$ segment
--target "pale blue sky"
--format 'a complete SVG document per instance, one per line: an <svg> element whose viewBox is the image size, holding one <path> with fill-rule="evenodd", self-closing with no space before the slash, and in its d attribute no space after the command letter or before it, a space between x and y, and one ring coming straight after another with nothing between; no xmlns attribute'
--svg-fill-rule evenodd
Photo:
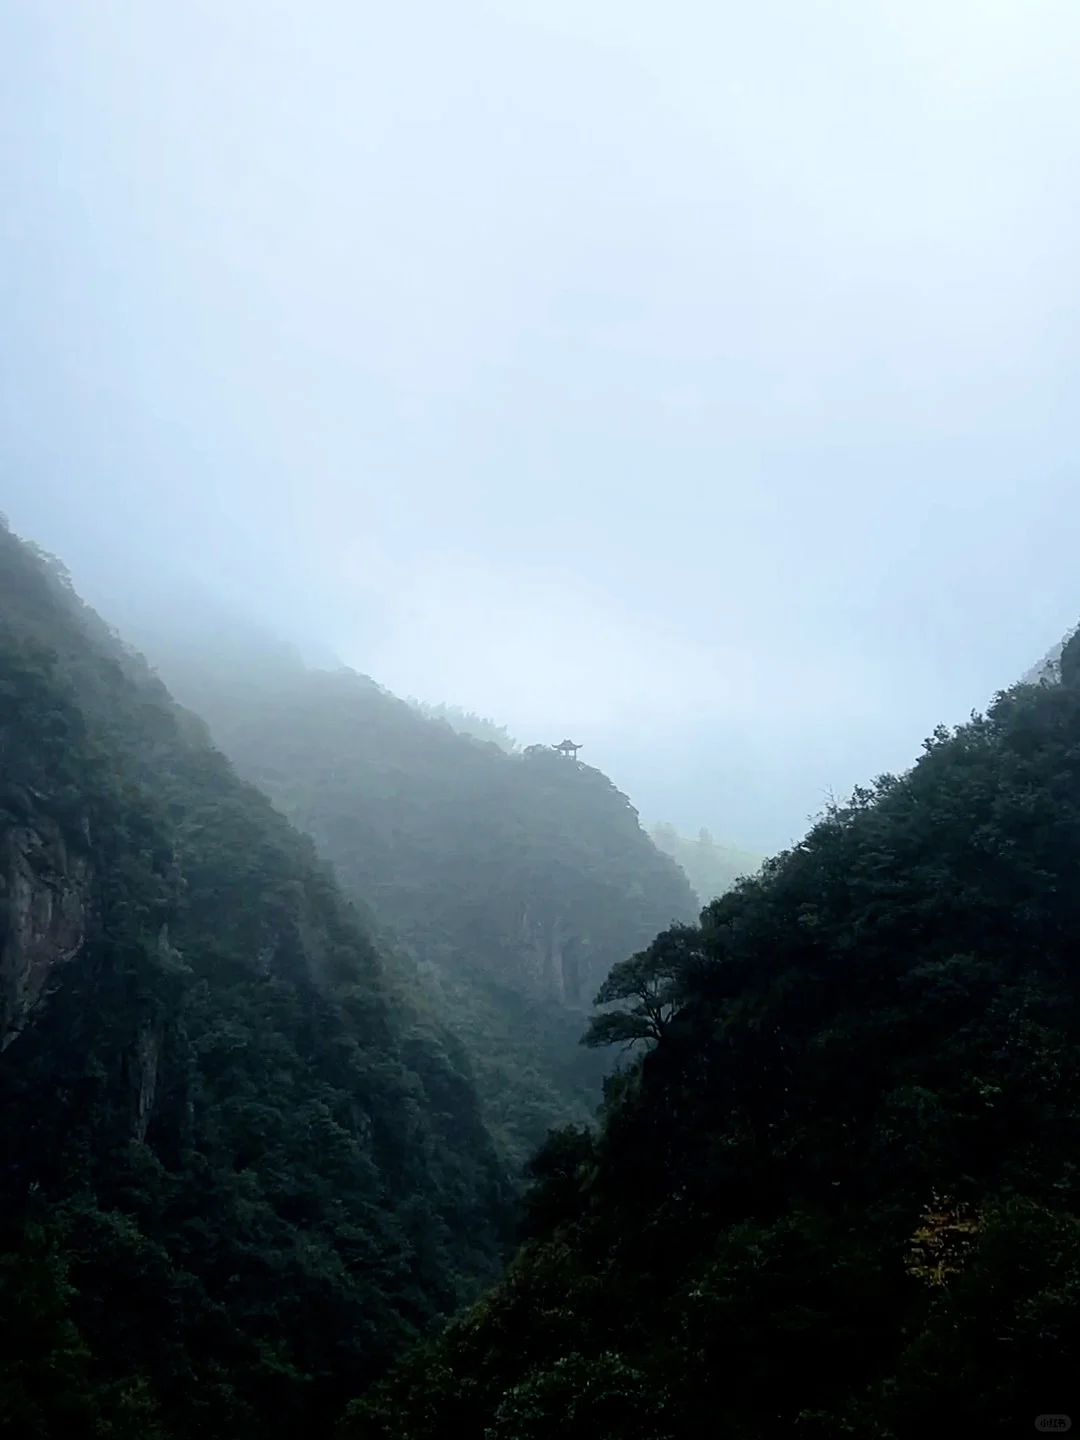
<svg viewBox="0 0 1080 1440"><path fill-rule="evenodd" d="M1078 413L1080 10L1072 0L757 0L752 6L704 0L538 0L373 4L352 0L0 0L0 502L17 528L64 555L89 597L116 614L171 566L251 605L270 625L318 639L395 690L491 712L525 740L573 737L653 816L771 849L795 837L826 794L910 761L937 720L957 721L1018 675L1080 615Z"/></svg>

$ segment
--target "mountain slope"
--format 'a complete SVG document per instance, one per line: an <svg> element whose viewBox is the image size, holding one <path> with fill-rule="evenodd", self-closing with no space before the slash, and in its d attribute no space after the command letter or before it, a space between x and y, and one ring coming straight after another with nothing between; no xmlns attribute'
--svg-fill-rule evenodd
<svg viewBox="0 0 1080 1440"><path fill-rule="evenodd" d="M1061 684L1016 687L968 726L936 733L908 775L883 778L825 816L803 842L710 906L698 926L676 927L615 971L607 991L625 1010L593 1021L596 1040L643 1036L647 1050L611 1087L599 1136L566 1130L534 1161L528 1241L495 1291L358 1406L344 1434L419 1440L455 1435L498 1440L665 1440L708 1434L760 1440L798 1435L908 1440L934 1433L1025 1435L1037 1414L1077 1414L1080 1334L1080 636L1061 656Z"/></svg>
<svg viewBox="0 0 1080 1440"><path fill-rule="evenodd" d="M470 1050L489 1121L510 1163L518 1168L552 1125L593 1117L605 1061L579 1047L587 1008L613 965L646 944L662 926L695 916L698 906L683 873L647 838L629 801L598 771L535 746L516 754L457 732L447 721L426 716L353 671L316 672L298 666L227 673L206 653L162 650L162 671L181 698L200 713L240 771L313 838L353 894L362 895L413 954L416 976Z"/></svg>
<svg viewBox="0 0 1080 1440"><path fill-rule="evenodd" d="M161 684L74 595L60 565L0 530L0 1376L0 1409L13 1433L243 1438L325 1432L347 1392L496 1272L509 1214L507 1189L479 1113L470 1067L459 1043L406 996L315 850L210 744L203 724L175 706Z"/></svg>

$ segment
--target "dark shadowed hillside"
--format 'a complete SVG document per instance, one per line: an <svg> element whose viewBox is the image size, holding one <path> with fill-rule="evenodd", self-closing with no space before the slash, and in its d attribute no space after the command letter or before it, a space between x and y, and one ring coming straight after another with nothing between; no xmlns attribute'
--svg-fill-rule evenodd
<svg viewBox="0 0 1080 1440"><path fill-rule="evenodd" d="M403 995L361 915L346 903L316 849L212 748L205 730L73 594L61 566L0 529L0 1430L13 1436L246 1437L323 1433L360 1376L374 1376L403 1346L495 1276L508 1220L507 1187L480 1114L470 1066L459 1042Z"/></svg>
<svg viewBox="0 0 1080 1440"><path fill-rule="evenodd" d="M518 1168L551 1125L592 1119L605 1061L579 1046L588 1008L612 966L648 943L659 928L697 914L696 900L681 870L646 836L628 799L598 770L535 746L517 754L457 731L446 719L424 714L354 671L307 671L299 663L237 667L214 663L212 651L161 647L162 670L179 695L202 715L236 766L317 842L350 891L366 899L411 957L416 982L447 1017L472 1057L487 1115L511 1165Z"/></svg>
<svg viewBox="0 0 1080 1440"><path fill-rule="evenodd" d="M825 815L803 842L711 905L698 926L674 927L615 969L603 995L622 1006L593 1020L596 1043L636 1041L640 1056L611 1084L599 1133L565 1129L533 1161L526 1241L499 1287L357 1407L348 1435L404 1440L681 1440L686 1437L918 1440L927 1434L1028 1435L1037 1416L1080 1411L1080 636L1062 652L1058 683L1016 687L955 733L939 729L910 773L883 777Z"/></svg>

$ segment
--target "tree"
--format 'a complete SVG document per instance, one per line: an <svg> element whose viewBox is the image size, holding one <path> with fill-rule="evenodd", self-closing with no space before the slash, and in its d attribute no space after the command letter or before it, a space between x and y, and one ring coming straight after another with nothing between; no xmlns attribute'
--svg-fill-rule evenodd
<svg viewBox="0 0 1080 1440"><path fill-rule="evenodd" d="M684 997L686 980L701 956L698 940L699 933L693 926L677 925L664 932L647 948L615 966L595 998L597 1006L631 1001L629 1008L609 1012L592 1018L582 1043L594 1047L621 1043L630 1046L640 1041L656 1043L662 1040Z"/></svg>

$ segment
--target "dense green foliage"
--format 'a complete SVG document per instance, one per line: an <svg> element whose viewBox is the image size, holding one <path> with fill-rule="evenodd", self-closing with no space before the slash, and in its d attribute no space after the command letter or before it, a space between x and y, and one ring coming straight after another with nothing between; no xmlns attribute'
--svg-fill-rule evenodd
<svg viewBox="0 0 1080 1440"><path fill-rule="evenodd" d="M607 1060L579 1045L590 1004L612 965L646 944L663 926L695 917L699 908L684 875L646 836L630 803L601 772L536 745L516 754L458 731L443 717L426 715L352 671L322 672L287 666L230 680L193 657L174 656L162 668L175 692L202 715L236 766L316 841L351 893L365 899L411 961L415 984L464 1044L473 1064L488 1123L510 1168L517 1172L551 1126L594 1119Z"/></svg>
<svg viewBox="0 0 1080 1440"><path fill-rule="evenodd" d="M937 731L911 773L884 777L827 812L802 843L716 897L697 920L680 870L647 840L630 805L599 772L538 747L518 753L396 700L364 677L265 658L234 683L195 665L185 688L237 759L307 836L233 771L197 721L74 595L59 565L0 530L0 1434L175 1440L337 1433L346 1440L676 1440L714 1433L738 1440L1029 1433L1036 1414L1077 1412L1080 1381L1080 631L1064 643L1047 683L1017 686L964 728ZM517 1253L495 1285L512 1210L502 1157L517 1160L558 1119L528 1162ZM601 1122L590 1126L590 1088L608 1058ZM345 903L326 858L374 912ZM601 1001L579 1046L586 1001Z"/></svg>
<svg viewBox="0 0 1080 1440"><path fill-rule="evenodd" d="M510 1218L509 1188L482 1121L468 1062L458 1041L410 1001L315 849L210 744L203 724L175 706L158 680L76 599L60 566L2 530L0 545L0 1432L9 1437L86 1436L173 1440L326 1434L349 1393L496 1275Z"/></svg>
<svg viewBox="0 0 1080 1440"><path fill-rule="evenodd" d="M572 1128L554 1136L533 1162L526 1241L498 1287L354 1406L344 1435L399 1440L670 1440L707 1434L749 1440L797 1436L906 1440L938 1433L988 1436L1030 1432L1037 1414L1078 1412L1080 1385L1080 673L1080 640L1062 656L1060 685L1019 686L957 732L937 731L908 775L882 778L824 816L803 842L711 904L697 926L675 926L616 968L605 991L623 1018L597 1017L591 1039L632 1044L638 1053L610 1083L600 1132Z"/></svg>
<svg viewBox="0 0 1080 1440"><path fill-rule="evenodd" d="M764 860L764 856L718 843L706 828L701 829L696 838L692 839L679 833L672 825L661 822L649 826L649 834L658 849L670 856L680 865L701 903L705 904L728 891L738 880L757 872Z"/></svg>

